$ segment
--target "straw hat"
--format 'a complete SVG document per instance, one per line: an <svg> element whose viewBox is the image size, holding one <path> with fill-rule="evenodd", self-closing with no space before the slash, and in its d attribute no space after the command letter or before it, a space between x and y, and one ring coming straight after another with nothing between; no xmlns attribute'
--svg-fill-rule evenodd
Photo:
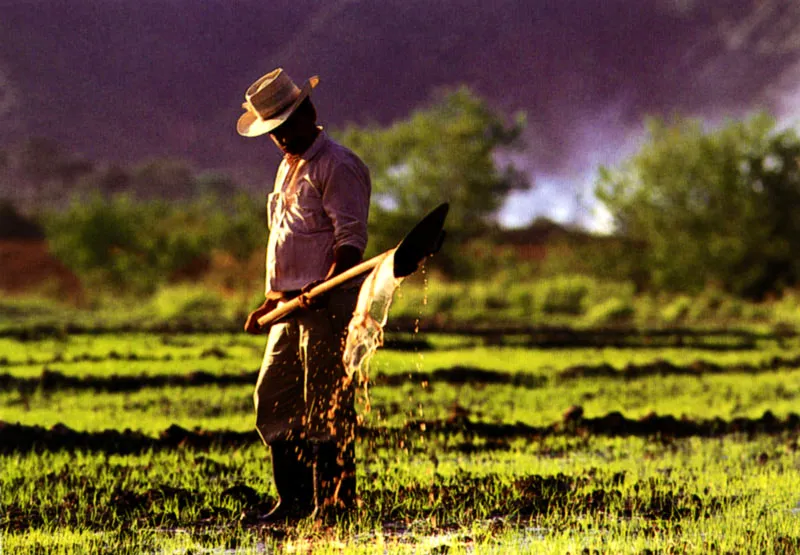
<svg viewBox="0 0 800 555"><path fill-rule="evenodd" d="M237 130L240 135L250 137L260 136L273 130L285 121L318 84L319 78L314 76L307 80L301 90L282 69L278 68L263 76L250 86L245 93L246 102L242 106L246 111L239 119L237 123Z"/></svg>

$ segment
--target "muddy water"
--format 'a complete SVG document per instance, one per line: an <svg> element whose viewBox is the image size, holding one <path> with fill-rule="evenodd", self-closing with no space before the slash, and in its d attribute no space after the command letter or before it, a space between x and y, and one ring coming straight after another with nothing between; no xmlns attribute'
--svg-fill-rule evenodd
<svg viewBox="0 0 800 555"><path fill-rule="evenodd" d="M349 325L344 356L344 363L351 378L358 372L360 383L367 383L369 360L383 343L383 328L387 322L388 314L394 293L402 281L402 278L394 278L393 252L389 252L375 269L368 276L361 288L355 312Z"/></svg>

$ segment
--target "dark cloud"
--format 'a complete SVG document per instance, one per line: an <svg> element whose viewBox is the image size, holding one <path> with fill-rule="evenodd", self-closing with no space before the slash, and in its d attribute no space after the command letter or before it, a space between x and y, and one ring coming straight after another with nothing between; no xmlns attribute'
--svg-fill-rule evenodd
<svg viewBox="0 0 800 555"><path fill-rule="evenodd" d="M118 2L107 0L7 1L0 3L0 18L8 31L0 44L0 140L8 143L27 135L45 135L91 157L128 162L152 156L185 157L201 167L231 168L240 175L267 175L275 158L266 142L239 139L234 130L243 91L258 76L275 66L285 66L297 80L318 72L323 78L315 97L327 125L370 122L387 123L425 102L437 88L467 83L503 112L526 111L530 125L525 163L532 173L568 190L571 175L579 182L596 164L615 160L636 141L643 116L678 113L717 119L763 107L792 118L799 108L800 3L790 0L500 0L485 2L478 0L334 0L322 3L311 0L227 0Z"/></svg>

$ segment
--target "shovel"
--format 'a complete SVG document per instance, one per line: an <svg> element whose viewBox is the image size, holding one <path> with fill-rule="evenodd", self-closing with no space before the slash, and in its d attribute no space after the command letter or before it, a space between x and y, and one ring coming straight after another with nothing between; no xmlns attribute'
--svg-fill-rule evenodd
<svg viewBox="0 0 800 555"><path fill-rule="evenodd" d="M357 265L316 286L305 294L306 299L310 300L331 290L354 278L373 270L378 265L388 256L393 256L393 272L395 278L404 278L416 271L421 260L439 251L444 238L443 226L449 207L449 203L443 203L426 215L403 239L398 246ZM282 319L302 305L299 297L286 302L258 319L258 324L263 327L271 325Z"/></svg>

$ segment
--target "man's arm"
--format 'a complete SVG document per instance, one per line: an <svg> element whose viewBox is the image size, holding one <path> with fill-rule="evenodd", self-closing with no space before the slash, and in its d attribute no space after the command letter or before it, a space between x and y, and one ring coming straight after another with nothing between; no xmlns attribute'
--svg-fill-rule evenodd
<svg viewBox="0 0 800 555"><path fill-rule="evenodd" d="M300 301L302 306L309 307L317 304L317 299L309 300L306 294L318 284L342 273L360 263L367 240L367 223L371 190L369 171L361 161L353 155L346 159L339 159L322 172L322 180L324 184L322 195L323 208L334 226L334 261L323 279L307 284L302 290Z"/></svg>
<svg viewBox="0 0 800 555"><path fill-rule="evenodd" d="M354 247L361 254L367 247L367 229L371 190L371 184L368 170L359 159L352 156L327 169L321 178L323 182L322 195L323 209L332 222L334 230L334 256L338 258L338 250L344 246ZM346 263L347 255L342 260Z"/></svg>
<svg viewBox="0 0 800 555"><path fill-rule="evenodd" d="M354 246L345 244L335 249L334 256L334 262L329 271L324 279L327 280L346 271L360 263L362 259L362 255L360 250Z"/></svg>

